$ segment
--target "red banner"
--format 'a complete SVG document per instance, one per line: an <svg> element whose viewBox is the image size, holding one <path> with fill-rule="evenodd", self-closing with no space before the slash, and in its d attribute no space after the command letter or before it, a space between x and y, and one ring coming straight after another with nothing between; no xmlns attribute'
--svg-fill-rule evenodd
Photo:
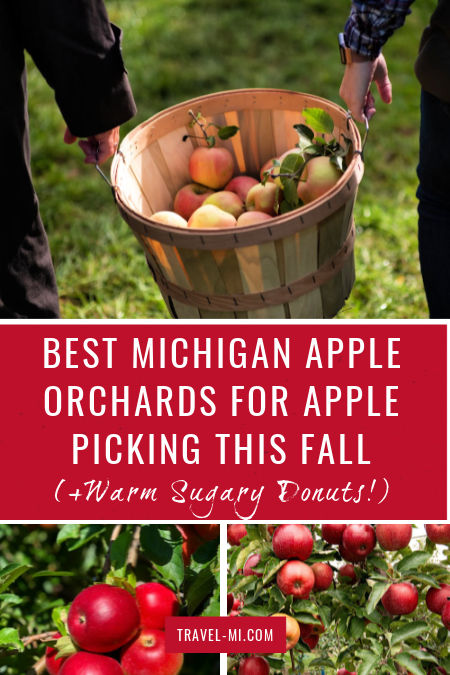
<svg viewBox="0 0 450 675"><path fill-rule="evenodd" d="M429 324L267 323L224 324L168 322L75 324L58 322L21 325L4 323L0 327L1 408L2 414L0 516L2 520L110 520L159 520L180 522L199 518L213 520L256 519L265 522L340 520L443 520L447 519L446 446L446 326Z"/></svg>
<svg viewBox="0 0 450 675"><path fill-rule="evenodd" d="M168 617L165 626L166 651L170 653L190 653L194 652L207 653L218 653L222 652L233 653L286 653L286 619L282 617L182 617Z"/></svg>

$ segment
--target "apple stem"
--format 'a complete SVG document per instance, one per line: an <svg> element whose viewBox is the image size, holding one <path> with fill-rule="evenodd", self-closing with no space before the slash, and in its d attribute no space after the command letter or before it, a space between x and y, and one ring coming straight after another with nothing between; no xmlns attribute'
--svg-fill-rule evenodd
<svg viewBox="0 0 450 675"><path fill-rule="evenodd" d="M196 136L192 136L198 138L202 138L206 141L209 146L210 142L208 134L204 123L200 121L199 114L195 115L195 113L191 110L188 111L188 112L190 116L191 116L193 120L192 122L192 126L198 125L199 126L203 136L202 137Z"/></svg>

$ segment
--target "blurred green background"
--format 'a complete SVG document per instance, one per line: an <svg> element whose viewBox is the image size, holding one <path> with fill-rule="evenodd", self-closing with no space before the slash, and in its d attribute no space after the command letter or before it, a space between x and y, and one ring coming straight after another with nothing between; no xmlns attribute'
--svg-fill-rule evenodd
<svg viewBox="0 0 450 675"><path fill-rule="evenodd" d="M226 3L209 0L107 0L111 20L124 30L123 52L138 107L138 116L122 128L122 136L151 115L173 104L200 95L231 88L272 87L292 89L318 95L342 104L338 92L343 70L337 51L337 34L344 25L351 3L340 0L278 0L269 3L258 0L230 0ZM29 101L32 135L33 173L57 271L63 318L164 318L169 316L148 270L144 256L127 225L119 218L109 191L93 168L83 164L79 148L62 144L64 124L53 100L53 95L31 62L29 66ZM414 77L413 66L420 36L435 5L435 0L416 1L404 27L393 36L384 49L393 83L394 101L390 108L380 104L372 124L365 157L366 167L357 202L356 284L348 302L338 316L342 318L427 318L427 309L421 280L417 248L416 179L415 170L418 156L419 86Z"/></svg>

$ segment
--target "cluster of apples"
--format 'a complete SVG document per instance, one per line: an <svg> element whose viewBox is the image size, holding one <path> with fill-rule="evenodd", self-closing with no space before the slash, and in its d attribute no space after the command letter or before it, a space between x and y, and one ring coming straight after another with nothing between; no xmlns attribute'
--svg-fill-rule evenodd
<svg viewBox="0 0 450 675"><path fill-rule="evenodd" d="M272 551L279 559L288 561L279 569L276 578L277 585L284 595L306 600L312 591L322 591L328 589L334 581L334 573L331 566L324 562L306 563L313 550L313 537L310 529L302 524L268 525L268 533L272 535ZM322 539L329 544L338 546L339 552L345 563L338 569L337 578L341 584L358 584L358 577L354 564L363 562L378 543L384 551L398 551L409 545L412 535L412 526L408 524L379 524L375 528L368 524L322 524L321 529ZM392 616L406 615L414 611L418 603L418 590L411 582L398 582L390 585L381 599L384 609ZM311 649L315 648L325 627L318 615L316 624L304 624L285 614L272 614L286 617L286 649L291 649L301 638ZM430 587L426 595L426 603L429 610L440 615L444 626L450 631L450 585L442 583L439 588ZM237 675L269 675L270 667L266 659L258 654L241 659ZM430 524L425 526L428 539L437 544L450 545L450 524ZM241 539L247 535L245 524L235 524L227 527L227 541L232 546L239 546ZM250 554L245 562L241 573L245 576L254 575L261 577L262 573L254 569L262 559L258 551ZM227 597L229 615L238 615L243 605L243 598L236 599L231 592ZM357 675L342 667L337 675ZM239 600L239 612L235 609Z"/></svg>
<svg viewBox="0 0 450 675"><path fill-rule="evenodd" d="M183 666L183 653L166 653L164 628L166 617L177 615L179 611L179 603L174 591L158 582L140 583L136 588L136 597L125 589L107 584L98 584L86 588L77 595L71 605L67 619L67 628L71 639L79 650L69 656L59 656L59 645L47 647L45 658L47 671L51 675L141 675L177 675Z"/></svg>
<svg viewBox="0 0 450 675"><path fill-rule="evenodd" d="M277 215L312 201L323 195L339 180L343 172L331 155L314 155L324 149L323 144L311 145L312 138L308 137L307 145L297 146L285 152L279 157L270 158L262 165L258 179L249 175L234 176L234 158L227 148L216 146L214 137L208 136L200 117L192 114L196 124L200 124L206 145L197 147L192 153L189 160L189 172L192 182L179 189L175 196L172 211L158 211L151 216L154 221L164 224L193 229L220 229L251 225L270 220ZM229 138L230 134L220 136L220 132L231 127L219 127L219 136ZM330 154L335 149L331 145ZM236 126L231 133L236 133ZM295 194L292 200L293 189Z"/></svg>

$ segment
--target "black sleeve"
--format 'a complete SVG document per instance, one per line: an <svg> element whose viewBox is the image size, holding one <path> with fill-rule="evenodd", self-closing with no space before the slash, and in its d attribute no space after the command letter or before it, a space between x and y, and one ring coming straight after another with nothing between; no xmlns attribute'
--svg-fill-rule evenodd
<svg viewBox="0 0 450 675"><path fill-rule="evenodd" d="M127 121L137 112L121 53L121 31L110 23L103 0L20 0L20 20L24 46L49 84L54 89L56 101L71 132L76 136L85 137L106 131Z"/></svg>

